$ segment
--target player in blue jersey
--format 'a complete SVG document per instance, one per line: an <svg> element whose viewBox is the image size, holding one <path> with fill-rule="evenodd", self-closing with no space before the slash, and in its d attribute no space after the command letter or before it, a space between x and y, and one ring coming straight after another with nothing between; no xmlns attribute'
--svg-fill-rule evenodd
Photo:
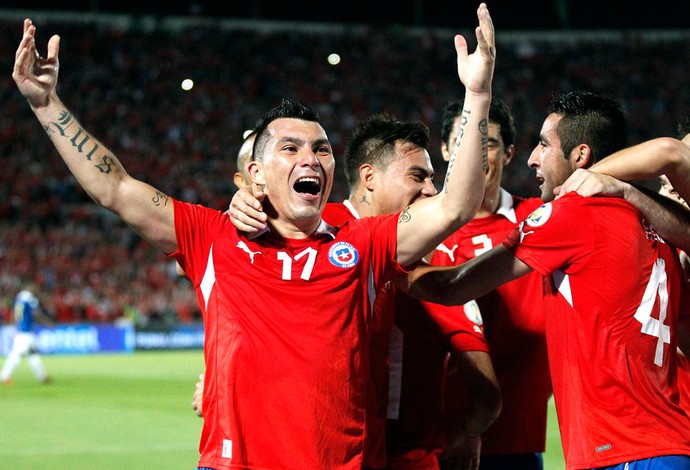
<svg viewBox="0 0 690 470"><path fill-rule="evenodd" d="M13 316L16 326L16 331L11 349L0 373L0 378L6 386L11 384L11 376L21 362L22 357L28 357L28 361L34 375L40 383L49 383L50 379L47 374L39 353L36 347L36 339L32 328L35 321L46 324L52 323L50 318L43 313L39 300L34 293L36 289L35 284L28 282L16 296L13 307Z"/></svg>

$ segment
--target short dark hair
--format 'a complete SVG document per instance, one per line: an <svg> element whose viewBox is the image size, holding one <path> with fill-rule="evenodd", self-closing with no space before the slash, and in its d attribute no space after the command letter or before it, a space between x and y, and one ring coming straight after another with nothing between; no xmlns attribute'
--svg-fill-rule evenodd
<svg viewBox="0 0 690 470"><path fill-rule="evenodd" d="M319 123L320 118L317 112L308 106L294 99L284 98L279 105L269 110L257 123L254 130L256 136L252 153L253 159L261 159L262 157L264 148L269 137L266 132L267 127L275 120L282 118L292 118Z"/></svg>
<svg viewBox="0 0 690 470"><path fill-rule="evenodd" d="M489 122L494 122L500 126L500 134L505 148L514 144L515 140L516 130L514 118L510 109L506 102L501 99L496 97L492 97L489 113ZM442 140L450 150L453 146L449 141L456 118L462 114L463 102L458 100L449 102L444 108L442 121L441 136Z"/></svg>
<svg viewBox="0 0 690 470"><path fill-rule="evenodd" d="M628 140L628 126L623 112L620 105L613 99L586 91L573 91L554 98L547 109L548 114L559 114L562 118L558 125L557 131L561 144L561 150L567 158L570 153L578 144L585 143L591 147L592 157L588 163L588 167L611 154L626 147Z"/></svg>
<svg viewBox="0 0 690 470"><path fill-rule="evenodd" d="M401 121L392 116L382 113L371 116L357 125L347 143L344 154L346 179L351 190L359 181L359 169L362 164L368 163L379 168L385 169L393 160L396 154L395 147L397 142L408 144L427 149L429 144L430 134L428 126L420 121Z"/></svg>

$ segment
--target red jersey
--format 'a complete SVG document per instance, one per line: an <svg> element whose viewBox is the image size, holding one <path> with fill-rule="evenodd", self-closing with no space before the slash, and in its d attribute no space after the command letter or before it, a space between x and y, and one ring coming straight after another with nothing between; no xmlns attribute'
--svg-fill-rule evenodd
<svg viewBox="0 0 690 470"><path fill-rule="evenodd" d="M437 456L444 446L443 425L443 387L445 376L445 366L450 346L450 339L466 329L479 328L474 322L481 323L464 315L458 316L457 309L435 312L431 317L419 300L397 290L392 282L377 291L371 328L372 377L370 382L364 458L365 466L373 468L387 468L391 470L435 470L439 469ZM327 204L323 217L328 223L338 225L359 216L349 202L342 204ZM479 350L487 347L485 342L480 341Z"/></svg>
<svg viewBox="0 0 690 470"><path fill-rule="evenodd" d="M685 411L690 415L690 360L679 351L679 370L678 381L680 392L680 402ZM680 265L684 267L686 281L690 281L690 273L684 265L682 261ZM686 309L681 314L681 318L686 318L686 315L690 315L690 305L688 305ZM679 258L686 255L682 250L678 249L677 251ZM690 328L690 320L684 320L689 324L685 327ZM690 334L689 330L686 334Z"/></svg>
<svg viewBox="0 0 690 470"><path fill-rule="evenodd" d="M220 469L244 468L265 469L324 469L361 470L366 394L365 387L369 369L369 348L367 321L371 314L369 287L377 288L404 270L395 262L397 214L353 221L336 229L323 223L312 237L304 239L286 239L267 232L251 238L235 229L226 213L174 200L176 233L179 249L172 256L178 260L195 287L205 323L205 355L204 423L201 436L199 466Z"/></svg>
<svg viewBox="0 0 690 470"><path fill-rule="evenodd" d="M624 200L612 198L585 198L573 193L538 208L506 240L505 245L515 251L516 256L543 276L548 350L554 394L567 469L600 467L663 455L690 455L690 419L680 406L677 379L677 323L679 310L686 300L686 293L679 263L671 248L653 232L643 226L639 212Z"/></svg>
<svg viewBox="0 0 690 470"><path fill-rule="evenodd" d="M682 408L690 415L690 360L679 352L679 365L678 380L680 395L680 403Z"/></svg>
<svg viewBox="0 0 690 470"><path fill-rule="evenodd" d="M367 382L367 413L365 423L365 437L363 451L363 465L368 468L383 469L387 467L386 444L386 437L385 433L388 397L388 349L390 333L393 319L394 306L391 294L396 290L392 282L387 282L375 293L370 293L374 305L373 309L374 313L369 323L370 342L370 368L371 372ZM327 203L321 217L331 226L340 226L351 220L360 219L359 215L349 201L345 199L344 203Z"/></svg>
<svg viewBox="0 0 690 470"><path fill-rule="evenodd" d="M476 342L485 338L490 348L492 360L502 395L502 413L482 436L481 455L496 455L534 453L543 453L545 449L548 402L551 392L545 334L541 276L537 273L532 273L498 287L495 291L477 299L483 322L483 336L473 327L455 336L454 347L461 351L483 350L478 348ZM459 265L502 243L519 221L523 220L542 203L540 198L523 198L511 195L501 188L498 211L486 217L475 218L452 235L435 251L431 263L446 266Z"/></svg>
<svg viewBox="0 0 690 470"><path fill-rule="evenodd" d="M438 470L439 466L437 456L444 448L443 421L443 388L445 376L445 367L450 346L448 338L441 330L419 300L401 292L396 292L394 297L395 307L394 325L390 341L390 372L388 403L388 421L386 432L389 466L390 470Z"/></svg>

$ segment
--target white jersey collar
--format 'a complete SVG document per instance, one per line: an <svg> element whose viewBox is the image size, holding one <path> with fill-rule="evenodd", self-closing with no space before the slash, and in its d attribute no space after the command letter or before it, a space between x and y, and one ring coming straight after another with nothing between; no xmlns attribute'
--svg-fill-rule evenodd
<svg viewBox="0 0 690 470"><path fill-rule="evenodd" d="M500 196L499 205L496 214L502 215L506 218L513 223L517 223L517 219L514 207L514 201L512 195L502 187L499 190L499 198Z"/></svg>
<svg viewBox="0 0 690 470"><path fill-rule="evenodd" d="M330 235L334 240L338 231L337 228L331 226L322 219L321 220L315 231L311 236L325 235ZM253 240L267 233L271 232L269 225L264 229L255 233L247 233L247 240Z"/></svg>
<svg viewBox="0 0 690 470"><path fill-rule="evenodd" d="M343 204L348 208L351 213L356 219L360 219L361 218L357 211L349 200L350 199L347 199L343 201Z"/></svg>

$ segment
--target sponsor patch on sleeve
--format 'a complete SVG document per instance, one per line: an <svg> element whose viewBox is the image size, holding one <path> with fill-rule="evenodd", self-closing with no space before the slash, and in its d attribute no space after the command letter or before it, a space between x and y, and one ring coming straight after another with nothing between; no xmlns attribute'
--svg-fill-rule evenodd
<svg viewBox="0 0 690 470"><path fill-rule="evenodd" d="M526 220L526 225L533 227L538 227L544 225L549 219L551 215L552 211L552 204L553 203L549 202L542 205L536 209L530 214Z"/></svg>

